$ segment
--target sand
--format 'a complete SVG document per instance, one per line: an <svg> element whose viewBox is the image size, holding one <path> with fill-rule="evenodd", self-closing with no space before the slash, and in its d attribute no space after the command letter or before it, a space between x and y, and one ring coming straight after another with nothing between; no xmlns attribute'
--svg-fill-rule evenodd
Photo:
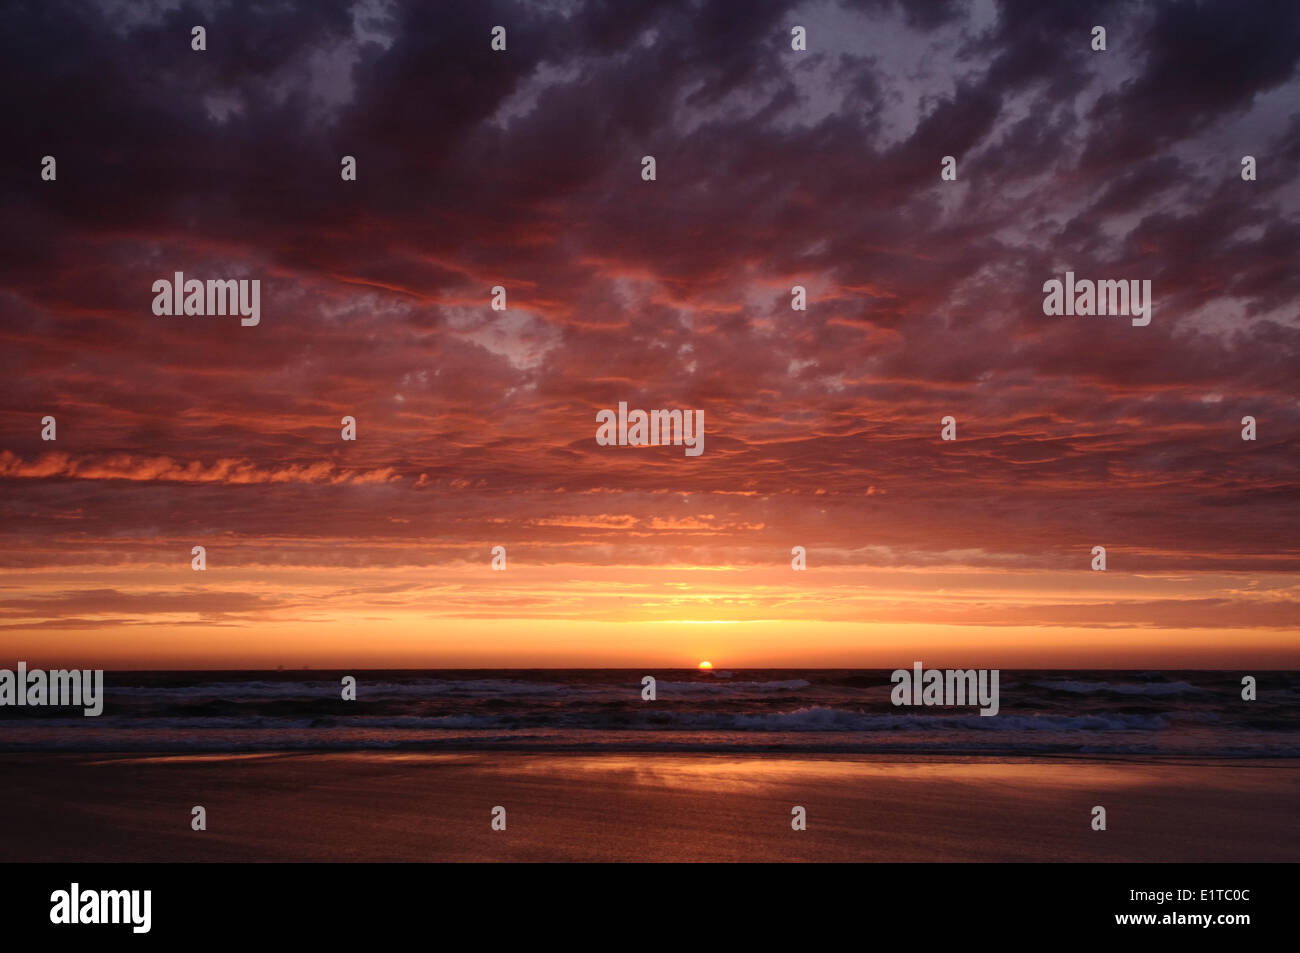
<svg viewBox="0 0 1300 953"><path fill-rule="evenodd" d="M1300 764L1288 762L1165 762L1135 759L885 759L854 756L527 753L494 751L450 754L318 753L194 756L0 754L0 861L1300 861ZM1107 831L1091 830L1092 806L1107 808ZM207 831L191 831L191 807L207 810ZM791 830L791 808L807 808L807 831ZM491 831L491 810L506 807L507 830Z"/></svg>

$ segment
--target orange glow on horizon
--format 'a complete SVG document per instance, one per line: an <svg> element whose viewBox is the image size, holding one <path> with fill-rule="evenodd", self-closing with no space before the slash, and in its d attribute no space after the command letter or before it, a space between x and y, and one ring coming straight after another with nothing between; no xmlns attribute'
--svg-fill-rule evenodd
<svg viewBox="0 0 1300 953"><path fill-rule="evenodd" d="M120 669L431 668L675 668L693 656L700 671L711 671L715 654L738 668L899 668L917 661L938 667L1202 669L1300 668L1289 574L1253 572L1111 574L966 567L825 566L794 584L784 566L642 566L514 563L507 574L469 563L362 566L227 564L199 575L181 564L91 562L9 572L8 581L25 595L0 622L0 656L34 666Z"/></svg>

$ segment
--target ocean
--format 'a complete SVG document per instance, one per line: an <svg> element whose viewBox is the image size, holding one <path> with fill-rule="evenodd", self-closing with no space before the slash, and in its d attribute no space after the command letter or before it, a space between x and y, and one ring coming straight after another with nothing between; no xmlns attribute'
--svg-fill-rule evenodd
<svg viewBox="0 0 1300 953"><path fill-rule="evenodd" d="M1001 671L999 715L981 718L978 707L894 707L889 670L743 670L703 673L692 670L547 670L492 670L105 672L105 713L90 719L75 709L0 707L0 751L216 752L385 749L454 750L789 752L910 755L1136 755L1226 758L1287 758L1300 756L1300 674L1295 672L1256 671L1258 700L1241 699L1241 673L1197 671ZM341 677L357 678L357 701L341 700ZM642 679L647 673L656 677L656 701L642 701Z"/></svg>

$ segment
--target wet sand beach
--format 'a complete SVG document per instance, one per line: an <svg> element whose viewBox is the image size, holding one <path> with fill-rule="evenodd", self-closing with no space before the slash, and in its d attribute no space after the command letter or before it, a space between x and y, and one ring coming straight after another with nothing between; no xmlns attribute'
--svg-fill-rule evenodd
<svg viewBox="0 0 1300 953"><path fill-rule="evenodd" d="M59 753L0 755L0 860L19 861L1300 861L1300 764L1292 761L1161 761L1137 758L906 758L749 754L385 753L371 752L158 756ZM507 830L493 831L489 823L494 806L506 807ZM206 807L207 831L191 831L191 808ZM1107 808L1107 831L1090 829L1094 805ZM807 809L807 831L791 830L792 807Z"/></svg>

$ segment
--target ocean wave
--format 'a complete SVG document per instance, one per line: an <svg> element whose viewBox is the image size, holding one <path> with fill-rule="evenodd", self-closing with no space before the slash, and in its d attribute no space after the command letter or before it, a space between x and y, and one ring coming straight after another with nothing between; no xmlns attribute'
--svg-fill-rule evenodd
<svg viewBox="0 0 1300 953"><path fill-rule="evenodd" d="M212 682L181 686L106 685L106 695L111 698L119 696L158 699L194 701L208 699L233 701L273 699L284 700L338 697L341 683L333 678L310 681L244 681ZM392 699L455 696L485 697L523 695L545 695L558 696L586 694L608 690L602 687L546 682L533 682L503 679L428 679L405 682L366 681L363 676L358 678L358 697Z"/></svg>
<svg viewBox="0 0 1300 953"><path fill-rule="evenodd" d="M1154 731L1166 727L1166 719L1157 715L1135 714L1112 714L1054 715L1050 714L982 716L973 708L947 713L916 714L912 713L864 713L820 706L813 706L793 711L761 714L712 715L696 716L711 721L720 719L731 724L710 725L743 730L798 731L802 730L867 731L915 730L1020 732L1025 731L1087 732L1104 731Z"/></svg>
<svg viewBox="0 0 1300 953"><path fill-rule="evenodd" d="M502 679L427 679L415 681L368 681L359 677L357 689L358 701L396 701L445 698L486 699L508 697L527 698L637 698L642 690L641 682L583 684ZM152 701L194 704L210 701L232 702L329 700L339 698L340 682L333 680L305 681L254 681L218 682L180 686L107 685L106 695L109 700L126 699L139 703ZM812 684L804 678L766 681L657 681L656 692L671 696L742 697L746 695L801 691Z"/></svg>
<svg viewBox="0 0 1300 953"><path fill-rule="evenodd" d="M1110 693L1126 695L1159 696L1196 693L1201 693L1205 690L1184 681L1166 682L1152 682L1132 684L1105 682L1090 682L1067 680L1060 681L1038 682L1031 683L1038 688L1054 691L1061 691L1077 694Z"/></svg>
<svg viewBox="0 0 1300 953"><path fill-rule="evenodd" d="M1122 713L1104 714L1001 714L991 717L981 716L976 708L874 713L824 706L807 706L792 710L761 713L690 711L644 708L592 714L557 709L499 713L463 713L428 715L368 715L334 714L298 717L232 715L116 718L105 715L93 722L77 718L30 719L32 724L90 731L151 731L171 733L217 731L234 732L270 730L294 731L344 729L387 730L493 730L519 728L552 728L593 732L621 730L779 732L1043 732L1159 731L1168 724L1161 715Z"/></svg>
<svg viewBox="0 0 1300 953"><path fill-rule="evenodd" d="M695 693L706 694L741 694L749 692L760 693L797 691L809 687L811 683L804 679L790 679L759 682L748 681L717 683L704 681L692 682L656 681L656 691L660 693L685 694Z"/></svg>

